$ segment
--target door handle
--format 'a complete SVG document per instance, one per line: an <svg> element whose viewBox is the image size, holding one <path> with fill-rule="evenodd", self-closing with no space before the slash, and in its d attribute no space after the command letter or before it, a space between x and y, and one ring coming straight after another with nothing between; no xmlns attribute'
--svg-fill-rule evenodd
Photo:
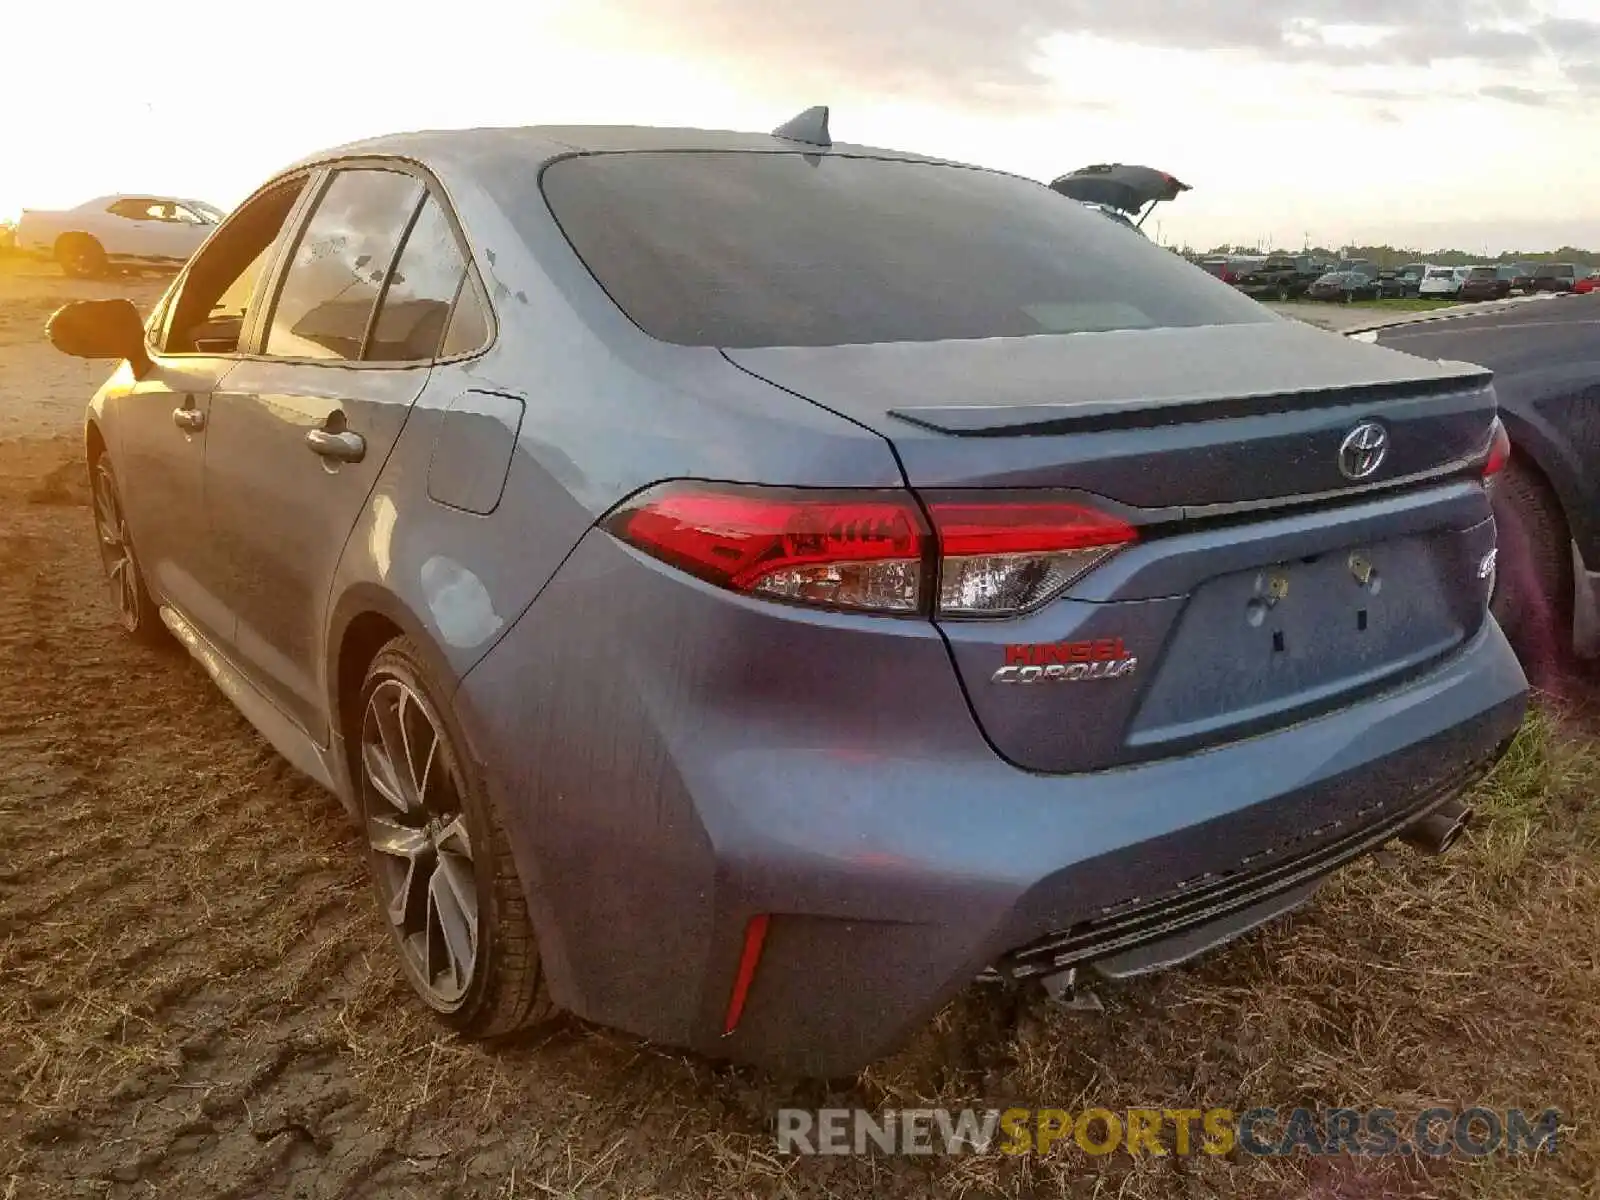
<svg viewBox="0 0 1600 1200"><path fill-rule="evenodd" d="M312 429L306 435L306 443L312 451L322 457L342 462L359 462L364 458L366 447L365 440L359 434L346 430L335 433L325 429Z"/></svg>
<svg viewBox="0 0 1600 1200"><path fill-rule="evenodd" d="M192 396L185 396L182 406L173 410L172 418L175 425L186 432L198 432L204 428L206 421L206 416L205 412L194 407L194 401Z"/></svg>

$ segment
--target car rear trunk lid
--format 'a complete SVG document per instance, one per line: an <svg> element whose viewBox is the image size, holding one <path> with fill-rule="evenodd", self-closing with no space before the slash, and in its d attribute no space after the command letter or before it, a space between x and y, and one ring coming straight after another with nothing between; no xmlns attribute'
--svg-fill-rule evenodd
<svg viewBox="0 0 1600 1200"><path fill-rule="evenodd" d="M911 487L930 503L977 489L1069 491L1138 525L1141 537L1034 612L999 620L939 619L977 720L997 752L1026 769L1055 773L1093 770L1199 749L1305 717L1407 678L1463 645L1482 625L1487 591L1479 570L1494 541L1485 490L1467 471L1486 448L1495 409L1489 373L1479 367L1431 362L1285 322L1248 325L958 342L729 350L739 367L881 433L892 443ZM1340 470L1341 446L1356 427L1371 420L1388 433L1389 453L1371 477L1353 481Z"/></svg>

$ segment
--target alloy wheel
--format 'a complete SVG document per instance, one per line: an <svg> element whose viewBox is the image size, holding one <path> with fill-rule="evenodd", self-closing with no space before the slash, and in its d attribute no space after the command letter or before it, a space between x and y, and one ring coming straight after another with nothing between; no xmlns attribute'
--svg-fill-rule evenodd
<svg viewBox="0 0 1600 1200"><path fill-rule="evenodd" d="M463 810L464 784L451 749L429 708L407 682L385 675L371 688L363 717L361 752L367 837L373 853L374 874L384 907L411 974L432 1005L447 1012L459 1006L473 980L479 944L477 885L472 845Z"/></svg>
<svg viewBox="0 0 1600 1200"><path fill-rule="evenodd" d="M126 523L117 493L115 481L107 464L103 460L96 466L93 483L93 510L102 561L120 622L129 630L136 629L140 620L139 586L136 567L128 537Z"/></svg>

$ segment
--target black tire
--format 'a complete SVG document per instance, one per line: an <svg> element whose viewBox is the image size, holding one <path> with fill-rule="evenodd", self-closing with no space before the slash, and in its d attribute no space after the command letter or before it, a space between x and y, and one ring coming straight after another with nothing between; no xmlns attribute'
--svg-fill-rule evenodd
<svg viewBox="0 0 1600 1200"><path fill-rule="evenodd" d="M1559 501L1537 469L1516 455L1495 482L1493 500L1499 549L1491 610L1527 668L1559 668L1570 654L1572 588L1569 536Z"/></svg>
<svg viewBox="0 0 1600 1200"><path fill-rule="evenodd" d="M119 625L131 637L150 646L168 643L169 636L156 604L148 592L123 513L120 492L108 455L102 453L90 463L91 505L102 564L106 574Z"/></svg>
<svg viewBox="0 0 1600 1200"><path fill-rule="evenodd" d="M64 273L72 277L89 279L102 278L108 273L108 261L103 247L97 239L90 235L77 233L63 235L56 243L55 256Z"/></svg>
<svg viewBox="0 0 1600 1200"><path fill-rule="evenodd" d="M353 725L352 763L371 879L384 925L392 936L412 990L452 1028L468 1038L493 1038L551 1018L556 1011L544 983L536 939L509 845L453 713L436 698L448 693L435 679L414 641L400 636L381 648L366 672ZM407 791L385 749L385 712L392 698L400 699L391 731L406 730L401 751L410 774L408 798L421 797L415 813L406 812L387 797L388 788ZM463 980L458 957L448 949L452 934L462 938L466 912L458 897L465 895L459 827L464 825L473 899L470 971ZM437 739L422 765L425 720ZM411 850L380 850L377 845L400 846L391 831L410 839ZM434 969L435 935L448 964ZM426 869L429 877L419 885L412 879ZM436 899L435 884L447 898ZM418 837L430 843L419 851Z"/></svg>

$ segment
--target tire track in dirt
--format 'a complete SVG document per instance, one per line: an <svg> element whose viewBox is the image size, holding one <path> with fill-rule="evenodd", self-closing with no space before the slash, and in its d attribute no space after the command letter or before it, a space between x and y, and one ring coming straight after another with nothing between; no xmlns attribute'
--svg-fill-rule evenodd
<svg viewBox="0 0 1600 1200"><path fill-rule="evenodd" d="M67 1170L54 1181L121 1191L156 1186L174 1193L275 1194L275 1180L301 1172L337 1149L345 1178L370 1173L370 1162L337 1132L359 1126L360 1101L338 1059L345 1045L334 1020L372 976L359 961L386 949L366 899L355 843L334 800L297 779L217 696L206 677L180 654L151 651L120 641L97 583L86 508L18 505L6 494L7 521L0 542L0 670L21 684L0 697L9 827L0 884L0 960L29 998L7 1017L37 1024L0 1093L24 1113L18 1148L23 1169L50 1159ZM162 737L163 717L183 729Z"/></svg>

